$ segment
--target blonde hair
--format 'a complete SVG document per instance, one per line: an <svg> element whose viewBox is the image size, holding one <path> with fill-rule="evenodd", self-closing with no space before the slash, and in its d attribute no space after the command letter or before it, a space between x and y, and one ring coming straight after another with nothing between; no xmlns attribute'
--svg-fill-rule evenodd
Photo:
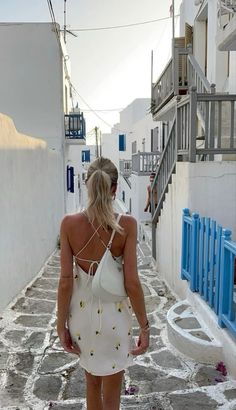
<svg viewBox="0 0 236 410"><path fill-rule="evenodd" d="M88 217L92 222L96 219L98 223L102 225L105 229L109 228L114 229L120 233L122 233L123 229L116 221L112 204L112 191L111 193L112 186L117 186L118 175L118 171L115 165L108 158L99 157L91 164L88 170L87 177L88 201L87 213Z"/></svg>

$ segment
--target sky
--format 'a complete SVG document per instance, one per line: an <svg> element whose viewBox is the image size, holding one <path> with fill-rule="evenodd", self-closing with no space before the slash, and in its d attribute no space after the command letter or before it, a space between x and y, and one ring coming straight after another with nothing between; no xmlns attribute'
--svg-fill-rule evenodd
<svg viewBox="0 0 236 410"><path fill-rule="evenodd" d="M151 49L154 53L153 80L157 79L171 55L172 20L169 19L153 23L125 28L106 30L75 32L78 37L67 35L67 47L71 65L71 81L81 97L74 95L74 100L84 112L88 134L96 125L103 132L109 132L111 127L119 121L119 111L131 103L135 98L150 97L151 93ZM169 11L172 0L67 0L67 28L71 30L76 29L106 27L129 24L170 17ZM51 18L48 9L47 0L0 0L0 22L50 22ZM52 0L57 22L63 27L63 20L64 0ZM175 0L175 11L178 15L180 0ZM176 18L176 26L179 19Z"/></svg>

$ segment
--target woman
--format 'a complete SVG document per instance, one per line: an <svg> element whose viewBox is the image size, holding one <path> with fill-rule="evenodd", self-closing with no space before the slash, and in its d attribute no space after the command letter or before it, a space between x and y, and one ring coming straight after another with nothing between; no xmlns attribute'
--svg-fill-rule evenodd
<svg viewBox="0 0 236 410"><path fill-rule="evenodd" d="M61 226L61 273L58 290L58 310L57 331L62 345L67 352L74 353L80 356L80 364L85 370L87 385L87 410L119 410L122 379L125 368L132 364L132 356L145 353L149 345L149 326L146 313L142 288L138 277L136 255L137 231L137 225L133 216L121 215L119 222L112 208L112 200L115 195L117 187L118 171L114 164L108 159L100 157L91 164L89 168L86 183L88 191L88 206L86 211L64 217ZM125 285L128 298L119 303L104 303L92 295L91 284L99 261L102 257L114 229L115 234L111 247L111 254L119 261L123 260L123 266ZM132 319L131 304L140 327L138 342L135 348L131 349L132 328ZM75 271L73 272L73 260L75 264Z"/></svg>

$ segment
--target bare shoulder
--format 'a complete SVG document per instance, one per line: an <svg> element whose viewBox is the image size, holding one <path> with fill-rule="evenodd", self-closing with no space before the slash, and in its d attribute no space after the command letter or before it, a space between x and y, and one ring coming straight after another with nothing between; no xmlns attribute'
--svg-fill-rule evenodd
<svg viewBox="0 0 236 410"><path fill-rule="evenodd" d="M70 231L75 226L78 224L84 223L84 222L86 218L84 214L85 213L80 212L80 213L73 214L69 214L64 216L61 222L61 230L65 231L66 232Z"/></svg>
<svg viewBox="0 0 236 410"><path fill-rule="evenodd" d="M127 232L135 231L137 228L137 222L135 218L133 216L125 214L126 215L122 215L121 225L122 225Z"/></svg>

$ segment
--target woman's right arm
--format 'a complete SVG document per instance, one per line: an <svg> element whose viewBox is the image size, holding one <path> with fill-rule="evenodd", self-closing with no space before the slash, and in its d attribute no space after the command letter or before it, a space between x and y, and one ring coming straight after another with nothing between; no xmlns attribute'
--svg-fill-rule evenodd
<svg viewBox="0 0 236 410"><path fill-rule="evenodd" d="M148 209L151 201L151 197L150 186L148 186L147 189L147 200L146 205L144 209L144 212L147 212Z"/></svg>
<svg viewBox="0 0 236 410"><path fill-rule="evenodd" d="M137 238L137 223L135 219L129 216L127 220L127 230L128 232L125 245L124 254L124 271L125 287L131 303L134 312L140 327L140 333L137 346L131 353L135 355L141 354L145 352L149 345L149 326L146 311L143 292L141 284L139 278L137 268L137 258L136 254Z"/></svg>

